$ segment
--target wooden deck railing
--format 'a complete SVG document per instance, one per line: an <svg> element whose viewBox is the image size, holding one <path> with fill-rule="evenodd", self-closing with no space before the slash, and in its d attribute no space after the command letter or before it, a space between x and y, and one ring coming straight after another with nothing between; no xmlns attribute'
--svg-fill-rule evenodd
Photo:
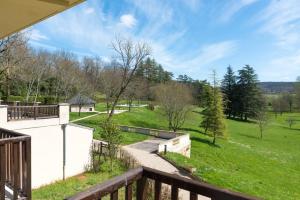
<svg viewBox="0 0 300 200"><path fill-rule="evenodd" d="M7 130L0 128L0 200L4 200L7 196L10 199L31 199L31 137L12 131ZM8 191L11 190L11 192Z"/></svg>
<svg viewBox="0 0 300 200"><path fill-rule="evenodd" d="M223 189L218 188L214 186L201 182L185 178L175 175L162 172L157 170L144 167L140 167L131 170L120 176L114 178L99 185L93 187L72 197L66 198L66 200L101 200L102 197L109 195L111 200L118 200L118 191L123 187L125 187L125 200L132 200L134 195L133 190L133 184L136 184L136 193L135 191L136 200L145 200L149 194L147 181L149 179L154 181L154 188L151 192L154 196L154 200L159 200L163 199L162 194L162 184L166 184L170 186L171 190L171 200L178 200L179 189L182 189L188 191L190 200L198 200L198 195L202 195L210 198L213 200L255 200L256 198L248 196L238 193Z"/></svg>
<svg viewBox="0 0 300 200"><path fill-rule="evenodd" d="M35 119L54 118L60 117L59 116L59 106L57 105L44 105L42 106L8 106L8 121L13 120L18 120Z"/></svg>

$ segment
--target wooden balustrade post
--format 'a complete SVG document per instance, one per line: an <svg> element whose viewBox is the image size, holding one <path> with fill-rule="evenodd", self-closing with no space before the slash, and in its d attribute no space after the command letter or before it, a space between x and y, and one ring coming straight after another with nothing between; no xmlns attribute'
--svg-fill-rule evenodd
<svg viewBox="0 0 300 200"><path fill-rule="evenodd" d="M171 188L171 200L178 200L178 194L179 190L177 186L172 185Z"/></svg>
<svg viewBox="0 0 300 200"><path fill-rule="evenodd" d="M161 200L161 193L162 183L158 181L155 181L155 199L153 200Z"/></svg>
<svg viewBox="0 0 300 200"><path fill-rule="evenodd" d="M6 159L6 155L5 151L6 149L5 145L1 145L0 148L0 158L1 156L0 163L0 200L5 200L5 189L6 173L6 164L7 166Z"/></svg>
<svg viewBox="0 0 300 200"><path fill-rule="evenodd" d="M146 199L147 187L148 183L147 185L147 178L145 177L143 177L136 182L137 186L136 196L136 200L144 200Z"/></svg>

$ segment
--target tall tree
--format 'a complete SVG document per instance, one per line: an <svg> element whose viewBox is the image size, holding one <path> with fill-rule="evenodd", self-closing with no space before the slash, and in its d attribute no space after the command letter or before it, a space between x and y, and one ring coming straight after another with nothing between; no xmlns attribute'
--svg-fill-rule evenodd
<svg viewBox="0 0 300 200"><path fill-rule="evenodd" d="M236 98L236 92L235 92L237 87L236 82L236 77L233 70L232 70L231 66L228 66L227 68L227 72L224 76L224 78L222 81L221 89L224 95L224 99L225 113L228 117L229 118L233 116L234 118L235 116L235 109L237 105Z"/></svg>
<svg viewBox="0 0 300 200"><path fill-rule="evenodd" d="M213 85L210 92L209 93L211 101L208 104L203 113L203 120L201 124L201 126L206 128L207 131L213 136L213 140L212 143L215 144L216 142L216 138L221 136L225 136L226 132L225 117L224 118L223 107L223 102L222 95L219 88L216 76L216 72L214 70L213 72Z"/></svg>
<svg viewBox="0 0 300 200"><path fill-rule="evenodd" d="M121 77L121 83L119 89L114 96L114 99L111 108L111 110L107 119L109 122L112 117L114 112L115 107L117 104L121 96L124 92L126 89L128 85L132 80L136 72L136 71L145 58L150 55L150 47L145 43L138 43L140 42L135 43L131 40L127 39L116 38L114 42L112 42L112 47L116 54L116 60L118 64L119 62L119 67L121 71L122 76Z"/></svg>
<svg viewBox="0 0 300 200"><path fill-rule="evenodd" d="M254 69L249 65L246 65L243 69L239 70L239 75L237 78L238 90L237 90L239 106L238 111L239 114L241 119L243 119L247 121L249 117L254 117L256 112L259 110L258 103L260 99L260 90L258 87L258 79Z"/></svg>

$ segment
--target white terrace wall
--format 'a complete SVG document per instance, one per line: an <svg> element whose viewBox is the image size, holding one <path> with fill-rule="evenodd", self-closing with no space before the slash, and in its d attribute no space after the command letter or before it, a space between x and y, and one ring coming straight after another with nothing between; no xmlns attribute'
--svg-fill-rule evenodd
<svg viewBox="0 0 300 200"><path fill-rule="evenodd" d="M191 144L191 140L190 139L189 134L184 134L186 135L179 136L175 138L168 140L167 141L160 144L159 143L158 152L164 152L165 150L166 147L168 152L173 152L181 154L187 157L190 157Z"/></svg>
<svg viewBox="0 0 300 200"><path fill-rule="evenodd" d="M37 188L41 186L46 185L58 180L62 180L65 174L65 178L79 174L85 171L86 164L89 164L90 152L90 148L92 144L93 134L93 129L76 125L69 123L69 106L63 103L60 107L60 118L12 121L7 122L7 106L0 106L0 127L26 134L31 136L32 145L32 187ZM64 168L64 136L65 138L65 171ZM64 126L65 128L65 137L64 134Z"/></svg>

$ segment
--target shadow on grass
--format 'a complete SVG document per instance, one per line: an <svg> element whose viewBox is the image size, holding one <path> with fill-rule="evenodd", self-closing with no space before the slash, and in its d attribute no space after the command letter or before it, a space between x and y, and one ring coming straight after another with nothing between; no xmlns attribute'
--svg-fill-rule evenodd
<svg viewBox="0 0 300 200"><path fill-rule="evenodd" d="M252 120L248 120L246 121L239 118L226 118L229 120L240 122L248 123L252 124L256 124L256 122Z"/></svg>
<svg viewBox="0 0 300 200"><path fill-rule="evenodd" d="M191 137L190 139L195 141L203 143L213 147L219 148L221 147L217 144L213 144L210 140L196 137Z"/></svg>
<svg viewBox="0 0 300 200"><path fill-rule="evenodd" d="M300 129L296 128L291 128L283 126L281 127L284 129L296 131L300 131Z"/></svg>
<svg viewBox="0 0 300 200"><path fill-rule="evenodd" d="M163 129L160 127L155 123L151 123L139 120L130 120L130 123L134 126L147 128L158 129Z"/></svg>
<svg viewBox="0 0 300 200"><path fill-rule="evenodd" d="M180 131L187 131L196 132L201 134L206 135L203 131L191 128L180 128Z"/></svg>
<svg viewBox="0 0 300 200"><path fill-rule="evenodd" d="M239 135L249 138L256 139L260 139L260 137L258 136L249 135L241 133L239 133Z"/></svg>

